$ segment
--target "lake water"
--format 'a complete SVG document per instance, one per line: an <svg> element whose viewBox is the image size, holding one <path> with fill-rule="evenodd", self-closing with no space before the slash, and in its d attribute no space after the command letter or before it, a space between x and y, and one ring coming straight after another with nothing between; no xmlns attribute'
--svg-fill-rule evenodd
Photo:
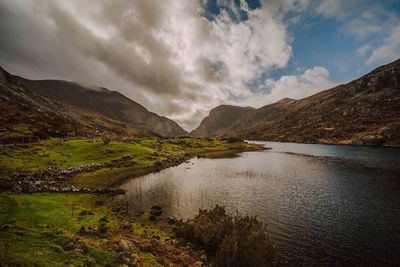
<svg viewBox="0 0 400 267"><path fill-rule="evenodd" d="M300 144L266 142L256 142L272 148L266 151L241 153L239 157L219 159L193 159L186 163L138 178L132 179L122 186L128 193L122 197L129 201L134 210L149 210L152 205L158 204L164 208L165 216L180 218L189 218L195 216L200 208L210 208L217 204L224 205L228 211L254 215L268 225L267 229L273 240L278 244L280 257L290 265L340 266L347 265L378 266L400 266L400 149L350 146Z"/></svg>

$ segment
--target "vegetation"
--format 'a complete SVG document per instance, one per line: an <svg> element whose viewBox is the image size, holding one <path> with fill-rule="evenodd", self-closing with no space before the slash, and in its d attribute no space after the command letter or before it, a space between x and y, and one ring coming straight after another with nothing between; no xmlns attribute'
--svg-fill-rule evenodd
<svg viewBox="0 0 400 267"><path fill-rule="evenodd" d="M233 216L226 214L225 209L217 205L213 210L200 210L198 215L191 221L187 222L175 230L177 235L187 239L204 249L212 256L214 265L219 266L256 266L270 266L274 265L275 248L266 234L264 225L254 217L248 216L244 216L237 214Z"/></svg>
<svg viewBox="0 0 400 267"><path fill-rule="evenodd" d="M90 194L37 193L32 195L24 194L19 195L3 193L0 196L0 266L119 266L133 264L149 266L171 265L193 265L196 257L201 256L185 247L180 246L174 239L171 225L163 221L153 221L149 219L149 214L134 216L126 216L120 213L118 203L111 202L109 197Z"/></svg>
<svg viewBox="0 0 400 267"><path fill-rule="evenodd" d="M169 266L192 266L210 263L204 254L208 254L215 265L220 266L224 261L230 266L241 266L245 263L255 264L270 263L272 250L267 245L268 238L263 234L264 227L252 217L228 216L223 209L217 208L211 211L203 211L193 220L193 224L183 224L161 219L162 207L155 206L148 213L138 214L126 214L125 206L112 199L111 195L101 195L82 193L49 193L49 188L69 186L68 182L79 188L88 187L97 189L117 184L125 179L178 164L194 156L224 156L244 151L262 149L258 146L247 144L239 140L212 140L185 138L154 138L124 142L105 139L94 140L88 139L71 139L51 138L34 144L12 145L3 146L0 152L0 169L1 185L12 183L22 187L24 179L28 179L27 185L48 183L53 187L41 187L32 194L17 194L8 186L9 192L0 192L0 266ZM174 228L177 232L188 233L183 240L176 239ZM243 241L240 235L248 235ZM189 242L193 242L197 247L191 246Z"/></svg>
<svg viewBox="0 0 400 267"><path fill-rule="evenodd" d="M81 173L73 179L76 186L96 188L115 184L125 179L177 164L190 157L197 155L211 155L223 152L234 153L242 151L261 149L257 146L240 142L231 143L226 141L183 138L175 138L165 139L155 138L128 142L79 139L64 140L59 138L53 138L29 145L5 146L0 152L0 177L7 179L16 174L31 174L45 171L49 169L60 169L91 164L103 164L122 159L123 163L109 165L94 171Z"/></svg>
<svg viewBox="0 0 400 267"><path fill-rule="evenodd" d="M203 210L190 222L182 223L152 218L152 214L148 213L126 216L125 211L119 203L111 200L108 196L97 196L93 194L53 193L20 194L0 193L0 266L133 266L137 265L144 266L191 266L211 263L217 266L273 266L274 256L274 248L264 231L264 226L253 217L236 215L232 216L226 214L224 209L218 206L209 211ZM188 246L192 242L195 246ZM178 236L184 240L179 241Z"/></svg>

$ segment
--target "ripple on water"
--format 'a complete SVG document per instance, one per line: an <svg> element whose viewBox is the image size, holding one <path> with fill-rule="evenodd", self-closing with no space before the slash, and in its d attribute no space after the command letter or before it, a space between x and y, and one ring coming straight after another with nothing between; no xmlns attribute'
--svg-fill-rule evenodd
<svg viewBox="0 0 400 267"><path fill-rule="evenodd" d="M200 208L209 208L217 204L224 205L229 212L239 212L257 216L266 224L271 236L279 246L281 257L292 265L335 265L354 264L372 266L386 266L395 265L400 262L400 165L400 149L367 148L363 147L265 143L273 151L243 153L241 157L226 159L194 159L187 163L139 178L130 180L122 187L128 191L125 197L135 209L148 210L154 204L163 205L166 216L181 218L193 217Z"/></svg>

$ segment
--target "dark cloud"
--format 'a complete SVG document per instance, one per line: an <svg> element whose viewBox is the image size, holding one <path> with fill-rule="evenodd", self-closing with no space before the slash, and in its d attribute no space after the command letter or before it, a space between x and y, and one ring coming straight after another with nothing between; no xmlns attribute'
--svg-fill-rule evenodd
<svg viewBox="0 0 400 267"><path fill-rule="evenodd" d="M299 6L298 2L308 1L285 0L281 5L278 0L264 5L259 9L250 10L244 0L232 10L227 9L229 1L220 0L219 3L227 7L211 20L203 17L204 11L200 1L177 0L173 1L145 0L102 0L92 1L70 0L1 0L0 5L0 64L11 72L34 79L53 78L71 80L87 84L93 84L119 91L153 111L176 120L187 130L197 125L210 109L219 104L226 103L249 105L268 100L269 95L260 92L254 93L247 88L248 82L254 80L266 71L286 65L292 53L285 25L276 13L284 5L286 10ZM238 15L232 19L232 14L246 13L246 19L241 22Z"/></svg>

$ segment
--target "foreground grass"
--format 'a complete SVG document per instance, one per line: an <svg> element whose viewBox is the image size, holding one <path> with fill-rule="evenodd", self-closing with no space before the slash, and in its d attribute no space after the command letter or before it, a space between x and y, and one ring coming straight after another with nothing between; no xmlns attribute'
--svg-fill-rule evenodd
<svg viewBox="0 0 400 267"><path fill-rule="evenodd" d="M219 140L209 140L185 138L158 139L154 138L132 142L120 142L116 141L105 143L99 140L77 139L64 141L60 139L49 139L33 145L9 146L2 148L0 155L0 178L6 179L18 173L30 174L44 171L50 168L62 169L70 167L111 162L125 157L123 164L103 168L97 171L79 174L74 178L74 184L81 187L97 188L110 186L132 177L170 166L176 165L188 158L198 155L214 156L223 153L233 153L261 149L258 146L241 142L231 142Z"/></svg>
<svg viewBox="0 0 400 267"><path fill-rule="evenodd" d="M134 244L135 248L128 257L134 258L140 266L154 266L168 264L189 264L194 261L187 250L177 247L173 241L172 226L162 221L153 222L147 219L147 215L132 217L126 217L112 211L111 203L108 197L90 194L54 193L39 193L30 195L24 194L17 195L5 193L0 193L0 266L119 266L124 263L120 256L121 250L118 245L121 239L128 240ZM99 222L104 216L107 220L107 233L98 233ZM83 233L79 230L83 227L94 230ZM71 242L75 243L74 247L68 247ZM74 214L72 217L72 207L74 203ZM89 211L89 215L82 215ZM105 203L99 205L100 201Z"/></svg>
<svg viewBox="0 0 400 267"><path fill-rule="evenodd" d="M12 195L11 194L0 194L0 225L4 225L0 234L1 246L3 247L1 257L3 263L12 266L59 266L67 264L76 265L86 260L86 256L74 251L64 251L62 247L63 243L74 237L78 232L81 225L96 226L100 217L105 213L104 207L94 207L89 203L93 200L91 195L59 194ZM89 256L98 261L103 261L107 263L112 261L112 257L98 246L98 241L90 248ZM82 217L77 216L81 209L90 208L94 210L95 215ZM80 203L75 216L72 216L72 202ZM115 220L112 220L112 224L115 225Z"/></svg>
<svg viewBox="0 0 400 267"><path fill-rule="evenodd" d="M125 216L122 208L108 196L102 195L75 193L50 193L18 194L2 192L0 196L0 266L125 266L135 264L141 266L198 266L198 260L203 258L203 251L180 245L179 240L174 237L173 226L162 220L153 221L145 214L134 216ZM99 170L80 172L72 178L71 183L79 187L87 187L95 189L116 185L126 179L178 164L194 156L208 156L212 157L225 156L244 151L258 150L262 147L238 141L209 140L184 138L159 139L156 138L131 142L104 142L99 140L79 139L68 140L56 139L44 140L37 144L2 147L0 153L0 183L20 174L34 180L33 174L93 164L103 164ZM124 247L127 242L134 246L127 251Z"/></svg>

